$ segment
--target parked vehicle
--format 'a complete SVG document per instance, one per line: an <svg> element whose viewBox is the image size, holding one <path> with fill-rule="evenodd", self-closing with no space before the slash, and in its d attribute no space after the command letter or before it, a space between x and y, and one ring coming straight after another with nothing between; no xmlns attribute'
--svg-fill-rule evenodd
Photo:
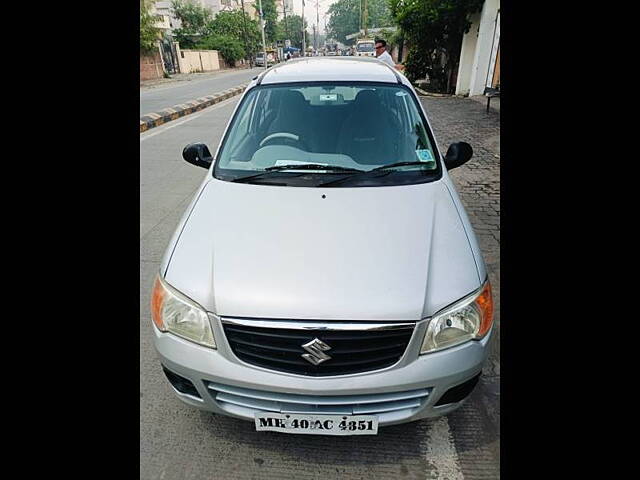
<svg viewBox="0 0 640 480"><path fill-rule="evenodd" d="M338 56L338 43L328 42L325 45L326 56Z"/></svg>
<svg viewBox="0 0 640 480"><path fill-rule="evenodd" d="M375 43L373 39L361 39L356 42L355 49L355 56L366 56L375 57Z"/></svg>
<svg viewBox="0 0 640 480"><path fill-rule="evenodd" d="M271 50L267 49L267 66L274 65L276 62L277 57L277 53L275 50ZM256 55L256 60L255 62L256 66L260 66L265 67L264 60L264 52L258 52Z"/></svg>
<svg viewBox="0 0 640 480"><path fill-rule="evenodd" d="M491 288L478 243L448 172L470 160L473 150L466 142L453 143L442 157L425 112L411 84L402 74L373 59L320 57L287 61L260 74L248 85L213 156L203 142L187 145L182 153L185 161L209 170L178 226L164 256L152 293L153 338L162 367L177 396L190 406L255 422L255 429L308 434L351 435L376 434L378 427L444 415L460 407L479 380L492 335L493 311Z"/></svg>

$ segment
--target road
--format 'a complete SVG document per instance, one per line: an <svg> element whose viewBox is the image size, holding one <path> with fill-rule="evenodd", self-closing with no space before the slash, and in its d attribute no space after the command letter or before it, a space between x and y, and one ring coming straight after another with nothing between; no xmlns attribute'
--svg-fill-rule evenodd
<svg viewBox="0 0 640 480"><path fill-rule="evenodd" d="M214 152L225 125L239 97L235 97L190 116L169 123L140 135L141 210L140 241L140 479L236 479L259 478L331 479L398 478L467 480L499 478L499 431L500 409L499 345L495 342L481 382L463 407L447 417L382 428L377 436L347 437L301 436L256 431L252 423L199 411L183 405L174 395L162 373L152 343L149 302L152 283L165 248L181 216L206 173L204 169L189 165L181 159L181 150L188 142L205 141ZM451 172L478 235L494 290L497 329L499 338L499 114L484 114L484 106L468 99L444 98L422 98L442 149L452 141L467 140L474 146L475 155L469 164Z"/></svg>
<svg viewBox="0 0 640 480"><path fill-rule="evenodd" d="M234 70L226 72L221 72L213 76L207 75L202 78L189 81L178 82L168 85L140 91L140 116L145 114L154 112L205 96L210 95L247 82L261 72L264 71L264 68L255 68L251 69Z"/></svg>

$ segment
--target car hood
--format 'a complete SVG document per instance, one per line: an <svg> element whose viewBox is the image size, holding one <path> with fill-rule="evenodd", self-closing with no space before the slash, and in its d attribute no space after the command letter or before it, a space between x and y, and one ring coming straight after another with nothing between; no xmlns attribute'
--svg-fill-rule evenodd
<svg viewBox="0 0 640 480"><path fill-rule="evenodd" d="M286 187L233 183L212 179L204 187L177 241L165 275L166 281L210 311L222 316L264 318L341 320L417 320L429 316L479 287L480 280L468 238L446 185L441 181L414 185L350 188L327 188Z"/></svg>

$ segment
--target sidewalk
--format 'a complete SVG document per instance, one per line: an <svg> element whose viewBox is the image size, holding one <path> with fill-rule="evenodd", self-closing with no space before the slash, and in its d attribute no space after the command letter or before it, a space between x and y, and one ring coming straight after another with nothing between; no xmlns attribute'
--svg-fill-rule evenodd
<svg viewBox="0 0 640 480"><path fill-rule="evenodd" d="M500 96L491 98L489 110L494 110L500 113ZM487 101L487 97L483 95L479 95L475 96L471 96L467 98L482 103L486 110Z"/></svg>
<svg viewBox="0 0 640 480"><path fill-rule="evenodd" d="M163 109L157 112L148 113L140 117L140 133L144 132L150 129L164 124L165 123L193 113L232 97L243 93L248 84L248 82L235 87L207 96L168 108Z"/></svg>
<svg viewBox="0 0 640 480"><path fill-rule="evenodd" d="M225 69L221 69L209 72L185 73L172 74L169 78L162 78L143 81L140 82L140 90L146 90L181 82L187 82L196 80L205 79L217 76L249 69L248 65L245 66Z"/></svg>

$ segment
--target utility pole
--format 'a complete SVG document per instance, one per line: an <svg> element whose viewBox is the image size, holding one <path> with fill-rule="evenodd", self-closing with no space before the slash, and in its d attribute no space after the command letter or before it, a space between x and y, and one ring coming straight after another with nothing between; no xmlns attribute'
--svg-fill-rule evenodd
<svg viewBox="0 0 640 480"><path fill-rule="evenodd" d="M318 32L317 35L319 36L319 0L316 0L316 11L317 15L316 24L316 28L313 32L317 31ZM317 52L318 47L318 43L316 40L316 44L315 46Z"/></svg>
<svg viewBox="0 0 640 480"><path fill-rule="evenodd" d="M259 0L260 18L262 34L263 48L263 52L264 66L266 71L268 67L268 64L266 52L266 44L264 26L265 28L264 21L264 17L262 8L262 4L261 0Z"/></svg>
<svg viewBox="0 0 640 480"><path fill-rule="evenodd" d="M244 0L241 0L241 4L243 19L243 27L244 35L245 47L249 62L249 68L253 68L252 61L252 55L249 51L248 43L247 39L246 20L246 16L244 8Z"/></svg>
<svg viewBox="0 0 640 480"><path fill-rule="evenodd" d="M364 36L367 37L367 21L368 17L367 12L367 0L364 0L364 10L363 14L364 14L363 20L364 28Z"/></svg>
<svg viewBox="0 0 640 480"><path fill-rule="evenodd" d="M285 24L285 28L287 39L291 40L290 39L288 28L286 12L286 4L287 0L283 0L284 18Z"/></svg>
<svg viewBox="0 0 640 480"><path fill-rule="evenodd" d="M304 12L305 2L306 1L302 0L302 53L303 57L306 56L306 49L305 20Z"/></svg>

